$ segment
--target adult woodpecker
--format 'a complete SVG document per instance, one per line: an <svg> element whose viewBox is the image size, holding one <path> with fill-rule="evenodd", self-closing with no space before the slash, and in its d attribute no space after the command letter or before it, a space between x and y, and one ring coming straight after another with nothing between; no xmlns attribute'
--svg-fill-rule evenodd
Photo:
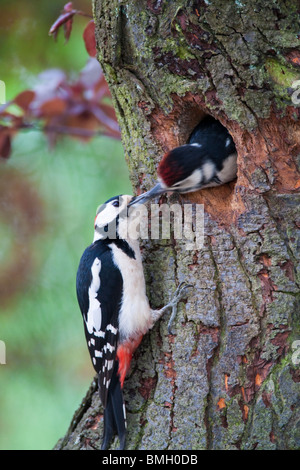
<svg viewBox="0 0 300 470"><path fill-rule="evenodd" d="M111 198L97 210L94 227L95 229L93 242L84 252L81 258L77 274L76 285L78 302L82 313L87 344L93 365L98 375L98 381L100 398L104 408L104 431L102 449L107 449L113 436L117 433L120 441L120 450L125 448L126 414L122 391L125 377L129 369L133 352L139 345L143 336L154 324L169 307L173 309L172 318L175 313L177 304L184 295L187 285L180 285L177 289L173 298L167 305L158 310L151 310L147 297L141 256L138 239L131 238L127 235L126 224L137 220L137 212L134 208L128 209L128 204L133 200L132 196L124 195Z"/></svg>
<svg viewBox="0 0 300 470"><path fill-rule="evenodd" d="M153 198L167 192L189 193L201 189L220 185L229 182L236 178L237 170L237 155L235 145L233 140L227 129L217 120L210 116L206 116L199 124L192 133L187 144L173 149L164 155L158 167L158 182L153 188L137 197L132 201L131 205L138 203L144 203Z"/></svg>

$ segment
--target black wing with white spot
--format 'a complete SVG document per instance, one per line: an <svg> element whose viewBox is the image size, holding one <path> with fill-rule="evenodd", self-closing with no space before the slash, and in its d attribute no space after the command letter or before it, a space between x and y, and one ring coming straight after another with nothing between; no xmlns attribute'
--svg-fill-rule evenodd
<svg viewBox="0 0 300 470"><path fill-rule="evenodd" d="M77 296L80 308L83 316L86 339L91 358L94 368L98 374L99 379L100 397L104 408L106 407L108 390L113 376L116 372L115 364L119 333L118 328L118 320L119 312L122 296L123 284L122 277L120 272L113 262L111 250L101 240L93 244L85 250L80 262L77 274Z"/></svg>
<svg viewBox="0 0 300 470"><path fill-rule="evenodd" d="M206 116L193 131L189 138L189 144L195 145L197 148L203 151L198 153L201 162L207 159L211 160L216 166L218 171L221 171L223 167L224 159L230 155L236 154L236 148L233 140L227 129L217 120L210 116ZM233 180L235 176L233 173ZM194 154L196 153L194 149Z"/></svg>

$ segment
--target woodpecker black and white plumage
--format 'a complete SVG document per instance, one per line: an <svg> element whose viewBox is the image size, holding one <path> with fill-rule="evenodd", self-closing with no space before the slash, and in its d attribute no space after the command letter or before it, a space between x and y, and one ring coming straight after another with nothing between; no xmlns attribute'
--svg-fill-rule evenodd
<svg viewBox="0 0 300 470"><path fill-rule="evenodd" d="M78 301L82 314L87 344L93 365L98 375L98 381L100 397L104 410L104 431L102 449L107 449L113 436L118 433L120 444L120 449L124 449L126 429L126 414L122 390L125 377L129 369L133 352L139 345L143 336L154 324L168 308L172 308L174 317L177 304L184 295L187 285L180 285L177 289L173 298L167 305L158 310L151 310L147 297L141 256L138 239L129 238L127 230L121 228L124 221L130 222L135 217L134 208L128 209L128 204L133 200L132 196L124 195L114 197L98 208L95 220L95 229L93 242L84 252L81 258L77 274L76 284Z"/></svg>
<svg viewBox="0 0 300 470"><path fill-rule="evenodd" d="M143 203L166 192L172 192L187 193L223 184L235 179L237 174L237 155L235 145L233 140L227 129L217 120L210 116L206 116L199 124L192 133L187 144L173 149L169 152L165 154L160 162L157 170L158 178L158 182L153 188L137 197L132 201L131 205L138 203Z"/></svg>

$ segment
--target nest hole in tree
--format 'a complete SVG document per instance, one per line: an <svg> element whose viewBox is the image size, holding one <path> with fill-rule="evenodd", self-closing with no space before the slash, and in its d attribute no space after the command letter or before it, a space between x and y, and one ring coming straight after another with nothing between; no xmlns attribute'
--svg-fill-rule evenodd
<svg viewBox="0 0 300 470"><path fill-rule="evenodd" d="M204 207L207 212L222 225L227 225L232 223L234 214L233 208L234 204L234 191L237 180L237 177L234 180L216 187L205 188L189 194L183 195L182 196L184 200L189 200L193 202L204 204ZM203 119L209 116L218 121L216 117L206 113L201 113L201 117L194 127L189 129L187 128L184 133L185 135L189 133L185 143L189 143L190 138L194 131ZM234 134L227 129L233 140L234 142ZM227 128L224 123L220 121L223 126Z"/></svg>
<svg viewBox="0 0 300 470"><path fill-rule="evenodd" d="M157 107L151 114L151 131L153 136L160 146L163 154L178 146L186 144L189 140L191 134L196 127L206 116L210 115L215 119L219 120L224 127L226 127L235 142L234 128L225 115L219 116L212 116L206 108L205 104L200 96L188 93L183 96L176 95L172 95L173 105L172 111L166 114L162 109ZM219 186L199 190L193 193L189 193L181 196L183 201L204 204L204 209L216 220L222 225L230 225L233 221L236 203L235 198L235 189L237 178L231 182ZM162 155L157 155L157 165L159 162Z"/></svg>

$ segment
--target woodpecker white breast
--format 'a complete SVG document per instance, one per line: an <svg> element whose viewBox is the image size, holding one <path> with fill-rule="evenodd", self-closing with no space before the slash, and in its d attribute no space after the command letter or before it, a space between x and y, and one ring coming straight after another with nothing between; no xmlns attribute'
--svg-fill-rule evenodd
<svg viewBox="0 0 300 470"><path fill-rule="evenodd" d="M152 198L160 195L166 192L171 191L182 193L188 193L204 188L216 186L229 182L236 178L237 170L237 155L235 145L231 136L228 131L221 123L210 116L206 116L194 130L190 136L188 144L178 147L165 154L159 164L157 172L158 176L158 183L149 191L135 198L130 204L143 203Z"/></svg>

